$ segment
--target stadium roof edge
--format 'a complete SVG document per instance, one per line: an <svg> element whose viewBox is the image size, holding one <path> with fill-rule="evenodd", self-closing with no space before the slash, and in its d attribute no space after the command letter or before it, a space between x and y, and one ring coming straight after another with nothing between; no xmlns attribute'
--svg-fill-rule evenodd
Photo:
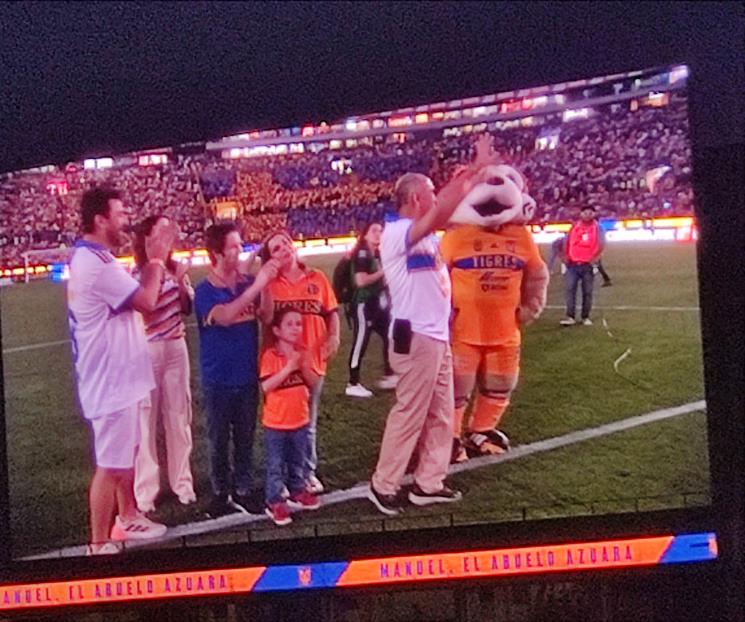
<svg viewBox="0 0 745 622"><path fill-rule="evenodd" d="M580 88L584 86L597 86L611 81L649 76L660 75L680 69L684 70L686 77L690 75L690 64L683 62L655 66L642 69L544 85L537 85L509 91L471 96L464 96L457 99L427 104L416 104L394 110L348 115L343 119L331 123L323 122L317 125L305 123L293 128L267 128L263 130L249 130L227 137L186 142L172 147L155 147L111 154L87 155L69 159L61 163L51 165L47 164L16 170L0 171L0 177L5 178L17 174L41 174L49 167L63 168L72 164L82 164L86 159L135 157L155 153L171 153L175 154L196 153L249 145L258 146L294 142L307 142L302 135L285 134L263 139L259 142L255 138L249 142L241 136L266 132L289 132L310 126L332 128L345 127L346 121L371 121L375 118L387 118L399 114L415 114L420 109L425 107L431 110L450 109L466 106L466 102L482 101L487 100L491 103L506 99L561 93L571 88ZM333 131L310 137L314 141L336 138L338 133ZM455 120L449 125L463 125L472 122L488 121L484 118ZM393 131L410 131L407 127L391 129ZM378 133L390 133L380 131L387 128L376 128ZM363 133L356 133L354 137L362 137ZM522 116L526 116L531 111L526 111ZM479 104L469 103L468 107ZM432 123L427 126L435 129ZM427 125L418 127L424 129Z"/></svg>

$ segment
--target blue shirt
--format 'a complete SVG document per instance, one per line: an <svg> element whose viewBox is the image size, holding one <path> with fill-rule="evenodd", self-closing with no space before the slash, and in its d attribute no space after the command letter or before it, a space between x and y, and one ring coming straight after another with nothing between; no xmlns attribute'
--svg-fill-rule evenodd
<svg viewBox="0 0 745 622"><path fill-rule="evenodd" d="M211 314L215 306L232 302L242 294L254 281L253 275L239 279L235 293L229 289L215 286L206 278L196 286L194 306L198 324L200 347L200 364L202 383L206 385L218 385L234 387L257 383L258 379L257 363L258 353L258 325L255 312L255 304L248 305L236 322L229 326L220 326L212 321Z"/></svg>

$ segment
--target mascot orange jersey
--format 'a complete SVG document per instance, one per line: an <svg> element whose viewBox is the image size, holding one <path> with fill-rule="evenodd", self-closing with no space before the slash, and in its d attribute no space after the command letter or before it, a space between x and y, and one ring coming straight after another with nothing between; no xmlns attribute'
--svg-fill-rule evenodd
<svg viewBox="0 0 745 622"><path fill-rule="evenodd" d="M441 252L451 271L453 291L453 321L451 332L453 341L480 346L491 345L518 346L522 340L517 317L517 310L521 303L523 274L526 269L530 272L540 270L543 263L538 249L530 233L524 225L508 224L495 229L471 225L461 225L449 230L441 241Z"/></svg>

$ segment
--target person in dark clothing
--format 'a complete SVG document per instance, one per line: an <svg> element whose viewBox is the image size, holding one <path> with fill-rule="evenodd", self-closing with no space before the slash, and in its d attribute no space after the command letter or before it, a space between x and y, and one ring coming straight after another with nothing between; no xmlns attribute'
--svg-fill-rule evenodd
<svg viewBox="0 0 745 622"><path fill-rule="evenodd" d="M359 240L352 252L351 268L356 289L352 302L353 339L349 357L349 382L345 391L346 396L364 398L371 397L372 393L360 383L360 368L371 334L375 332L380 335L383 342L384 369L385 375L378 383L380 389L395 389L397 378L390 366L388 358L388 331L390 320L389 297L384 282L379 253L380 241L383 228L379 222L374 221L367 224L360 234Z"/></svg>
<svg viewBox="0 0 745 622"><path fill-rule="evenodd" d="M550 256L547 266L550 274L554 274L554 267L557 261L563 264L563 254L566 236L562 235L552 242Z"/></svg>
<svg viewBox="0 0 745 622"><path fill-rule="evenodd" d="M602 287L607 287L612 285L612 281L610 277L604 268L601 259L595 265L599 274L600 274L603 280Z"/></svg>

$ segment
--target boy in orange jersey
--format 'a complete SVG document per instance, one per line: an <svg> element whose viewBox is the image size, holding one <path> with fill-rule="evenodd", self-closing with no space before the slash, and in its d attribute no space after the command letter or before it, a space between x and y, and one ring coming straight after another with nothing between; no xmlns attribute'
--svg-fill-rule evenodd
<svg viewBox="0 0 745 622"><path fill-rule="evenodd" d="M509 449L509 438L498 427L519 377L521 328L537 318L545 305L549 274L531 234L524 225L535 210L535 203L524 192L524 181L516 170L502 165L486 172L483 185L488 186L484 192L489 196L479 204L468 206L473 212L472 224L459 224L447 231L441 242L441 252L450 269L453 286L452 348L454 361L455 423L452 462L461 462L472 456L501 453ZM466 429L462 430L465 410L475 387L478 391L474 400L471 419ZM454 218L468 223L468 214L459 208ZM484 221L500 224L485 226Z"/></svg>
<svg viewBox="0 0 745 622"><path fill-rule="evenodd" d="M287 306L275 313L271 323L271 329L276 342L262 353L260 365L260 377L264 400L262 420L264 428L266 474L265 494L266 502L265 513L279 526L291 523L290 508L315 510L321 505L316 495L306 489L304 465L307 453L309 421L309 389L318 383L320 377L313 371L309 353L301 348L303 322L301 314ZM283 493L286 486L290 496L285 500Z"/></svg>
<svg viewBox="0 0 745 622"><path fill-rule="evenodd" d="M308 489L320 495L324 487L316 475L317 462L316 433L321 394L328 360L338 352L340 337L340 324L337 309L338 305L332 286L322 271L308 268L300 262L289 233L281 229L266 235L260 253L262 264L274 259L279 265L279 274L269 285L267 289L273 300L275 313L289 307L300 313L303 321L302 342L304 348L308 350L313 371L319 376L319 381L312 387L309 400L310 418L305 472Z"/></svg>

